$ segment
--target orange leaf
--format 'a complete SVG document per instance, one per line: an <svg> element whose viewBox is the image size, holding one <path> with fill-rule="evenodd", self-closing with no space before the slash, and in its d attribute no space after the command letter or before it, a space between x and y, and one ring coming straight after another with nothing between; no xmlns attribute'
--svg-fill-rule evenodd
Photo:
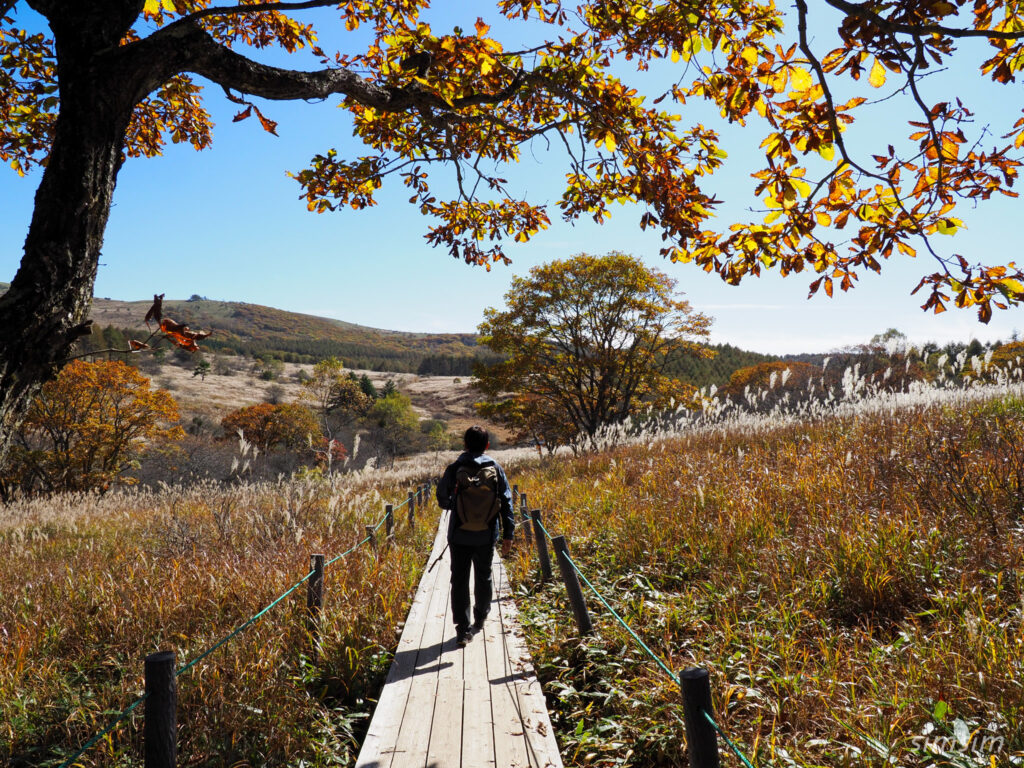
<svg viewBox="0 0 1024 768"><path fill-rule="evenodd" d="M211 335L212 331L193 331L186 325L178 323L169 318L164 318L160 324L160 329L172 343L179 347L193 352L198 351L197 341L204 339Z"/></svg>
<svg viewBox="0 0 1024 768"><path fill-rule="evenodd" d="M258 118L264 130L274 135L278 135L276 130L277 122L268 119L257 109L255 110Z"/></svg>

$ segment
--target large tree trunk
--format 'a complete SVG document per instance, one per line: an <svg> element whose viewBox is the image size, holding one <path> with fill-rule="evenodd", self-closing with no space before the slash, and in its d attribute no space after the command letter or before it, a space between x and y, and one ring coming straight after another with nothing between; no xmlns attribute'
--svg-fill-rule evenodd
<svg viewBox="0 0 1024 768"><path fill-rule="evenodd" d="M70 47L57 34L61 107L49 159L35 198L35 205L21 264L7 293L0 297L0 467L5 459L14 434L31 400L45 381L53 377L67 358L74 340L89 332L87 321L98 262L133 99L113 72L95 67L93 57L81 47L82 35Z"/></svg>

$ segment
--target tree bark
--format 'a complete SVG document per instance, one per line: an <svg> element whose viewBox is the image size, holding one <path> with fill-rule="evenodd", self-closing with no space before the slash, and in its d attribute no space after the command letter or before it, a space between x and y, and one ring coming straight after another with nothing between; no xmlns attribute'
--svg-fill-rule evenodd
<svg viewBox="0 0 1024 768"><path fill-rule="evenodd" d="M36 195L22 261L8 291L0 299L0 466L4 461L22 417L39 388L59 370L76 339L90 332L88 317L100 251L133 102L114 69L98 65L94 51L117 41L124 30L108 10L93 7L92 14L106 14L105 25L87 24L87 20L65 17L62 24L53 24L58 57L58 77L61 105L48 161Z"/></svg>
<svg viewBox="0 0 1024 768"><path fill-rule="evenodd" d="M501 92L470 94L449 104L415 82L385 89L345 68L303 72L262 65L226 48L207 33L198 22L199 13L171 23L143 39L122 45L125 35L142 12L144 0L27 0L29 5L49 20L56 49L60 108L47 166L36 194L34 210L20 267L7 293L0 298L0 468L4 463L15 433L32 398L66 361L75 340L90 331L87 321L99 257L132 110L141 99L179 73L192 71L225 87L271 99L321 98L337 93L383 110L429 113L497 103L513 97L527 83L528 77L518 77ZM248 12L246 6L236 6L237 13ZM311 0L296 7L322 4Z"/></svg>

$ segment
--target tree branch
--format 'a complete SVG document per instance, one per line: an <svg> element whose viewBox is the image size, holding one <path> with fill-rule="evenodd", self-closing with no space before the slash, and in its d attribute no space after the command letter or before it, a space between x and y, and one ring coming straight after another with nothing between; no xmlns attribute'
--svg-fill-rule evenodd
<svg viewBox="0 0 1024 768"><path fill-rule="evenodd" d="M321 7L337 6L337 0L307 0L303 2L273 2L239 6L222 6L206 8L184 16L169 25L192 22L205 17L216 16L223 16L270 12L275 11L282 12L304 10Z"/></svg>
<svg viewBox="0 0 1024 768"><path fill-rule="evenodd" d="M992 30L964 29L935 25L916 25L889 21L870 9L875 3L855 3L848 0L824 0L828 5L849 15L868 21L885 32L905 34L917 37L932 35L943 35L955 38L983 38L1015 41L1024 37L1024 32L1003 32Z"/></svg>
<svg viewBox="0 0 1024 768"><path fill-rule="evenodd" d="M322 99L335 94L345 96L378 110L393 112L437 110L451 112L470 107L493 105L509 100L527 84L542 85L545 81L539 76L518 74L505 89L495 93L474 93L449 102L415 80L403 86L381 86L345 68L304 71L285 69L256 62L219 43L195 21L180 20L155 32L147 38L110 52L110 57L127 59L129 65L145 73L140 98L183 71L198 74L232 90L274 100Z"/></svg>

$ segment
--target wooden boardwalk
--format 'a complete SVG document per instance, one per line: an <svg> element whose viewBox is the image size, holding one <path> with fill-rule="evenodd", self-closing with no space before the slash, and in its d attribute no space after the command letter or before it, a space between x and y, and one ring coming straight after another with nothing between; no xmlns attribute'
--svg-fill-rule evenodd
<svg viewBox="0 0 1024 768"><path fill-rule="evenodd" d="M449 559L445 546L448 514L444 512L430 558L431 569L424 573L357 763L357 768L561 768L562 764L545 705L545 701L523 641L505 570L496 552L492 574L495 598L484 628L465 648L458 648L450 612Z"/></svg>

